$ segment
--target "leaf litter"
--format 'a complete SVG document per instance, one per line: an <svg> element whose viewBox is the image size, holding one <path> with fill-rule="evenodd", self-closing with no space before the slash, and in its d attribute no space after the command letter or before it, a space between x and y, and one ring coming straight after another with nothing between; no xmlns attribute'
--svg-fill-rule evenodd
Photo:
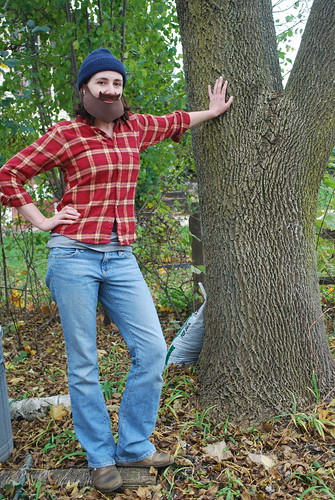
<svg viewBox="0 0 335 500"><path fill-rule="evenodd" d="M106 496L90 487L81 488L75 483L61 487L50 479L46 482L33 482L28 479L21 492L21 499L71 499L75 498L129 500L177 500L197 498L201 500L219 499L266 500L278 499L307 500L335 499L335 399L317 405L308 412L276 418L259 426L242 429L225 422L215 425L200 407L198 399L199 388L195 367L180 367L171 364L164 375L165 381L156 428L151 439L158 449L171 451L175 456L175 464L162 472L156 485L141 486L135 490L126 489ZM61 328L56 318L52 321L35 313L5 331L3 341L9 398L16 400L33 397L45 397L67 393L66 358ZM12 422L14 449L8 460L0 465L0 470L17 470L23 466L27 453L31 454L34 469L43 470L86 467L85 455L74 434L70 410L60 405L51 407L48 415L30 422L23 420ZM98 347L101 383L111 417L112 429L117 433L117 412L130 363L127 349L114 324L105 327L102 314L98 322ZM168 343L172 340L175 319L171 313L161 311L161 319ZM16 490L12 483L0 489L0 498L13 498ZM334 351L335 343L331 347Z"/></svg>

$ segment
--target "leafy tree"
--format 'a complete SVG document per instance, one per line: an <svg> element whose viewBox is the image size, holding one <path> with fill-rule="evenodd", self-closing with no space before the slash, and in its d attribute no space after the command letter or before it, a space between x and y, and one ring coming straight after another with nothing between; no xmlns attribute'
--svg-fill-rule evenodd
<svg viewBox="0 0 335 500"><path fill-rule="evenodd" d="M0 7L1 34L0 41L0 112L2 116L0 123L0 165L45 132L52 123L72 116L79 99L76 83L77 71L83 59L94 49L102 46L110 48L114 55L125 62L128 78L125 94L133 111L161 114L177 109L185 109L185 95L183 75L180 70L176 48L179 39L174 1L159 2L152 0L77 0L70 2L63 0L28 1L12 0ZM141 218L148 209L146 204L151 202L150 214L155 210L161 213L160 222L169 218L161 204L162 190L171 188L172 180L174 189L185 182L184 171L188 172L191 161L177 146L167 141L142 153L139 188L137 192L137 202ZM45 201L61 197L63 188L61 176L54 170L37 177L33 186L28 188L42 211L51 205ZM9 304L10 284L5 248L0 241L2 256L7 304ZM156 225L155 241L162 238Z"/></svg>
<svg viewBox="0 0 335 500"><path fill-rule="evenodd" d="M2 9L1 23L2 33L0 50L3 78L0 106L4 119L0 125L2 163L45 131L53 122L72 116L79 99L76 83L77 71L82 61L90 51L103 46L110 48L114 55L125 62L129 78L125 92L133 110L158 114L185 107L182 76L176 63L176 45L178 39L175 8L171 0L163 3L152 0L101 0L97 1L87 0L69 2L65 0L27 1L14 0L6 3ZM142 176L145 180L143 194L156 189L159 173L166 172L175 160L173 149L166 143L155 149L156 153L143 153ZM62 191L61 180L53 173L54 194L59 198ZM145 158L150 154L150 163Z"/></svg>
<svg viewBox="0 0 335 500"><path fill-rule="evenodd" d="M324 397L334 388L335 366L328 345L322 317L315 254L315 219L319 186L332 148L335 142L334 88L335 36L335 3L327 0L314 0L299 51L285 89L281 78L271 0L176 0L184 52L184 61L191 109L207 106L206 85L223 73L230 82L230 92L236 97L233 106L227 114L194 130L193 143L198 175L206 260L208 301L206 335L199 363L200 378L202 382L201 399L217 419L224 419L228 415L236 422L258 421L290 409L295 400L299 406L309 405L317 389Z"/></svg>
<svg viewBox="0 0 335 500"><path fill-rule="evenodd" d="M313 0L307 0L297 1L291 0L288 4L287 0L272 0L273 8L273 15L276 27L279 61L280 59L281 70L284 78L288 75L292 66L296 48L297 41L302 35L304 26L308 17L310 6Z"/></svg>

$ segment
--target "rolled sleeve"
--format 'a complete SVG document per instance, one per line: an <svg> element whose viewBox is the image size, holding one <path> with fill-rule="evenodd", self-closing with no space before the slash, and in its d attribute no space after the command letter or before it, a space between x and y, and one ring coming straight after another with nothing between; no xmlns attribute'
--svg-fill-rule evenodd
<svg viewBox="0 0 335 500"><path fill-rule="evenodd" d="M182 135L186 132L190 125L190 117L188 113L184 111L177 111L175 112L161 116L157 116L146 114L137 115L139 131L140 133L140 149L141 151L152 145L156 144L166 139L170 138L175 142L179 142Z"/></svg>
<svg viewBox="0 0 335 500"><path fill-rule="evenodd" d="M3 205L7 206L18 207L32 202L32 198L23 186L36 175L51 169L61 163L64 150L64 142L55 125L47 133L32 144L18 153L0 168L0 200Z"/></svg>

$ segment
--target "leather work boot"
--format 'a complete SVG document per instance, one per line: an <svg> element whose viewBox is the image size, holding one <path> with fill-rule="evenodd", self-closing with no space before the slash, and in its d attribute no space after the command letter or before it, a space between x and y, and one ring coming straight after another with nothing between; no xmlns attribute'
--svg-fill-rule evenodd
<svg viewBox="0 0 335 500"><path fill-rule="evenodd" d="M121 476L115 465L111 465L105 467L93 469L92 468L90 472L91 476L91 482L94 487L95 488L103 493L111 492L121 487L123 483L122 477Z"/></svg>
<svg viewBox="0 0 335 500"><path fill-rule="evenodd" d="M124 462L117 462L117 466L122 467L155 467L159 468L162 467L166 467L174 463L173 456L168 453L161 453L156 451L148 457L140 461L123 463Z"/></svg>

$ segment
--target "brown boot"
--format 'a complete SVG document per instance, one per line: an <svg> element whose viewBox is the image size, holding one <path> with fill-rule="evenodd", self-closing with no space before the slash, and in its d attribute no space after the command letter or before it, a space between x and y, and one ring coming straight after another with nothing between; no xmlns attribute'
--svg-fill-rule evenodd
<svg viewBox="0 0 335 500"><path fill-rule="evenodd" d="M91 469L91 482L94 487L95 488L103 493L111 492L121 487L123 483L122 477L114 464L106 467L98 468Z"/></svg>
<svg viewBox="0 0 335 500"><path fill-rule="evenodd" d="M122 467L155 467L159 468L162 467L166 467L174 463L173 456L168 453L164 453L154 452L152 455L140 461L123 463L118 461L117 466Z"/></svg>

